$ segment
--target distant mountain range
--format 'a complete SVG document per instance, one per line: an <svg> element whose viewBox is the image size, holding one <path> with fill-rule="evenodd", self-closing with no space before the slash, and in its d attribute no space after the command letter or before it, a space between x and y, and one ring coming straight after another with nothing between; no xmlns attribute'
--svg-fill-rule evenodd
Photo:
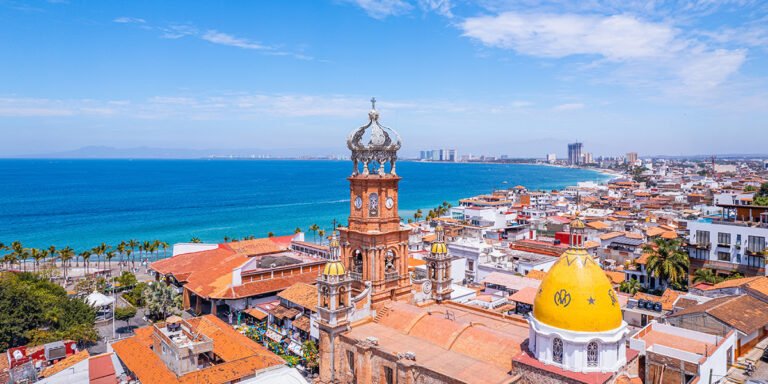
<svg viewBox="0 0 768 384"><path fill-rule="evenodd" d="M297 148L251 149L198 149L142 147L124 148L118 148L106 146L88 146L77 149L56 152L11 156L13 158L46 158L69 159L189 159L212 158L286 158L329 157L336 153L340 155L346 155L345 148L319 148L315 149Z"/></svg>

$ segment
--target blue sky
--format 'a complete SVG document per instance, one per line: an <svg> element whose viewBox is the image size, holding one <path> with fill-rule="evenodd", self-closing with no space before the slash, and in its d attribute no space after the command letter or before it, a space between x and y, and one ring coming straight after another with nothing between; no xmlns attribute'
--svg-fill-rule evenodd
<svg viewBox="0 0 768 384"><path fill-rule="evenodd" d="M87 1L0 1L0 156L56 152L92 145L205 149L248 148L299 148L310 154L343 154L345 134L365 122L370 97L376 95L383 122L401 132L406 156L429 147L455 147L461 152L543 157L548 151L564 155L566 142L578 139L595 155L618 155L629 151L650 154L766 153L765 136L768 113L768 3L756 1L681 1L677 2L585 1L335 0L227 2Z"/></svg>

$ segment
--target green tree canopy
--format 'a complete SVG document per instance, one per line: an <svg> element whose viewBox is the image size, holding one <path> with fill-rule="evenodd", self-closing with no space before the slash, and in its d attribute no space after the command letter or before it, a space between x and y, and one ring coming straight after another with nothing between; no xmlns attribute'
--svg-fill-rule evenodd
<svg viewBox="0 0 768 384"><path fill-rule="evenodd" d="M0 273L0 344L0 350L4 351L9 348L29 344L39 344L64 339L70 339L82 342L92 342L98 339L98 334L95 329L95 310L81 300L70 298L62 287L31 273L13 274L15 273Z"/></svg>

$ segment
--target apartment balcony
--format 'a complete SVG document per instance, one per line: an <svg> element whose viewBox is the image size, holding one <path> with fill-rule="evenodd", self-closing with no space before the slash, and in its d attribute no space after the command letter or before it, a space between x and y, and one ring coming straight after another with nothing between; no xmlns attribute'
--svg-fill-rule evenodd
<svg viewBox="0 0 768 384"><path fill-rule="evenodd" d="M704 249L708 250L711 249L711 243L696 243L692 244L689 244L688 247L696 249Z"/></svg>
<svg viewBox="0 0 768 384"><path fill-rule="evenodd" d="M704 268L715 270L722 272L728 272L730 273L737 272L747 277L754 276L765 276L765 268L751 266L743 264L721 261L705 260L689 258L691 267L697 268L695 269Z"/></svg>

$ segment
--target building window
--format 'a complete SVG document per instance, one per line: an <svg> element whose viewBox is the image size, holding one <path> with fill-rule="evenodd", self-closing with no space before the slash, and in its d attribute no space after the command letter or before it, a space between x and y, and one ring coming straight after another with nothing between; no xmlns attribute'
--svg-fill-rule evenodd
<svg viewBox="0 0 768 384"><path fill-rule="evenodd" d="M593 341L587 345L587 367L598 367L598 346L597 342Z"/></svg>
<svg viewBox="0 0 768 384"><path fill-rule="evenodd" d="M766 249L766 244L765 237L757 236L748 236L747 251L755 253L761 252Z"/></svg>
<svg viewBox="0 0 768 384"><path fill-rule="evenodd" d="M561 339L556 337L553 341L553 360L555 363L562 364L563 362L563 343Z"/></svg>
<svg viewBox="0 0 768 384"><path fill-rule="evenodd" d="M710 243L710 235L709 231L705 231L697 230L696 233L696 244L703 246L709 245Z"/></svg>
<svg viewBox="0 0 768 384"><path fill-rule="evenodd" d="M730 246L731 242L731 234L729 233L725 233L719 232L718 235L718 244L721 245L726 246Z"/></svg>
<svg viewBox="0 0 768 384"><path fill-rule="evenodd" d="M355 367L354 352L352 351L348 351L346 352L347 356L347 360L349 369L353 376L355 373Z"/></svg>
<svg viewBox="0 0 768 384"><path fill-rule="evenodd" d="M730 253L728 252L718 252L717 254L719 262L720 261L730 261Z"/></svg>
<svg viewBox="0 0 768 384"><path fill-rule="evenodd" d="M386 384L394 384L394 376L393 369L389 367L384 367L384 371L385 381Z"/></svg>
<svg viewBox="0 0 768 384"><path fill-rule="evenodd" d="M765 266L765 257L761 255L756 255L758 256L748 256L747 259L747 264L752 267L760 268L764 268Z"/></svg>
<svg viewBox="0 0 768 384"><path fill-rule="evenodd" d="M689 253L691 258L702 260L707 260L709 257L709 251L705 249L691 249Z"/></svg>

